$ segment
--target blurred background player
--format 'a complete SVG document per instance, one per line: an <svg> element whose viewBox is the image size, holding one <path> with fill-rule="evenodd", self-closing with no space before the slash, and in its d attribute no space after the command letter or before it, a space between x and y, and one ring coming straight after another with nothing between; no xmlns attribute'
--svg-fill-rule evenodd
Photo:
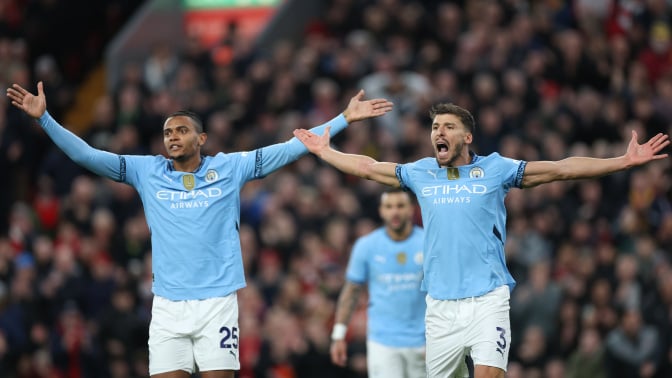
<svg viewBox="0 0 672 378"><path fill-rule="evenodd" d="M357 239L353 247L346 273L346 282L339 296L332 335L331 356L333 362L340 366L347 366L346 328L359 302L361 292L368 284L367 333L367 358L368 376L372 378L417 378L426 377L425 360L425 293L421 290L424 230L413 223L414 205L410 194L400 189L393 189L381 194L379 213L384 225L370 233Z"/></svg>

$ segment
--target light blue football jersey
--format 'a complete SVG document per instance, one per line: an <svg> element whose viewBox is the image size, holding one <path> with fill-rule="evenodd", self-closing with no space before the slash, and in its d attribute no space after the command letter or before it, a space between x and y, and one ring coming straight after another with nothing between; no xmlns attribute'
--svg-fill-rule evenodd
<svg viewBox="0 0 672 378"><path fill-rule="evenodd" d="M423 287L432 298L442 300L457 299L483 295L499 286L508 285L512 290L516 283L506 267L504 248L506 237L506 211L504 199L510 189L521 185L526 162L503 157L496 152L486 156L472 155L472 164L450 168L440 167L435 158L425 158L412 163L398 165L396 173L402 187L415 193L420 206L425 234L425 251Z"/></svg>
<svg viewBox="0 0 672 378"><path fill-rule="evenodd" d="M411 235L403 241L396 241L390 238L383 227L379 228L357 240L354 245L346 272L346 280L360 284L368 284L369 296L369 304L367 312L367 339L392 347L419 347L425 345L425 324L424 319L426 306L425 293L420 290L422 276L424 230L414 225Z"/></svg>
<svg viewBox="0 0 672 378"><path fill-rule="evenodd" d="M247 181L261 178L308 153L304 145L295 137L284 143L276 144L248 152L220 153L214 156L203 157L200 167L193 173L174 171L171 160L159 155L155 156L120 155L95 149L57 123L47 112L38 121L51 138L72 160L99 175L133 186L138 192L143 204L147 222L151 232L153 283L153 293L171 300L202 299L225 296L246 285L239 238L240 214L240 190ZM331 126L331 134L337 133L348 125L342 114L327 123L310 130L321 136L327 124Z"/></svg>

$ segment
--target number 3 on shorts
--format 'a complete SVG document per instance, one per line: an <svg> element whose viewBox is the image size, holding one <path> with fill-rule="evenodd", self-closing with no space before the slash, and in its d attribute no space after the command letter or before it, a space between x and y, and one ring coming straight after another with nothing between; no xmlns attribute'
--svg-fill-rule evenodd
<svg viewBox="0 0 672 378"><path fill-rule="evenodd" d="M219 332L224 335L220 341L220 348L225 349L232 349L230 348L238 349L238 331L237 327L230 327L225 326L220 328Z"/></svg>
<svg viewBox="0 0 672 378"><path fill-rule="evenodd" d="M497 345L498 347L496 350L503 356L505 350L507 346L507 341L505 337L506 331L504 328L500 327L496 327L496 328L499 333L499 339L502 341L497 341Z"/></svg>

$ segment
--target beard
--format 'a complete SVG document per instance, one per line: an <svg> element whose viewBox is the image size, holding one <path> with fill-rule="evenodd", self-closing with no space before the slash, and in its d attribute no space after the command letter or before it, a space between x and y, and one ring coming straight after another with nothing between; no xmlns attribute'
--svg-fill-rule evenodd
<svg viewBox="0 0 672 378"><path fill-rule="evenodd" d="M406 230L409 224L409 222L400 220L399 223L393 225L388 223L388 226L391 232L396 235L403 235Z"/></svg>
<svg viewBox="0 0 672 378"><path fill-rule="evenodd" d="M188 156L186 154L182 153L181 154L173 156L171 156L172 159L177 162L183 162L188 160Z"/></svg>
<svg viewBox="0 0 672 378"><path fill-rule="evenodd" d="M194 150L190 153L186 152L183 150L175 154L170 156L171 159L177 162L183 162L187 161L192 158L195 154Z"/></svg>

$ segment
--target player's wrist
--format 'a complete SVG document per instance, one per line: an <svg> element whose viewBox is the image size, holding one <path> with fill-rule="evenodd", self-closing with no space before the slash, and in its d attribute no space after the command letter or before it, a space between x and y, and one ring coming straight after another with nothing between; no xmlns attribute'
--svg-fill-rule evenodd
<svg viewBox="0 0 672 378"><path fill-rule="evenodd" d="M336 323L333 328L332 330L331 339L334 341L342 340L345 338L347 331L347 325L340 323Z"/></svg>
<svg viewBox="0 0 672 378"><path fill-rule="evenodd" d="M353 121L348 108L341 113L347 124L349 124Z"/></svg>

